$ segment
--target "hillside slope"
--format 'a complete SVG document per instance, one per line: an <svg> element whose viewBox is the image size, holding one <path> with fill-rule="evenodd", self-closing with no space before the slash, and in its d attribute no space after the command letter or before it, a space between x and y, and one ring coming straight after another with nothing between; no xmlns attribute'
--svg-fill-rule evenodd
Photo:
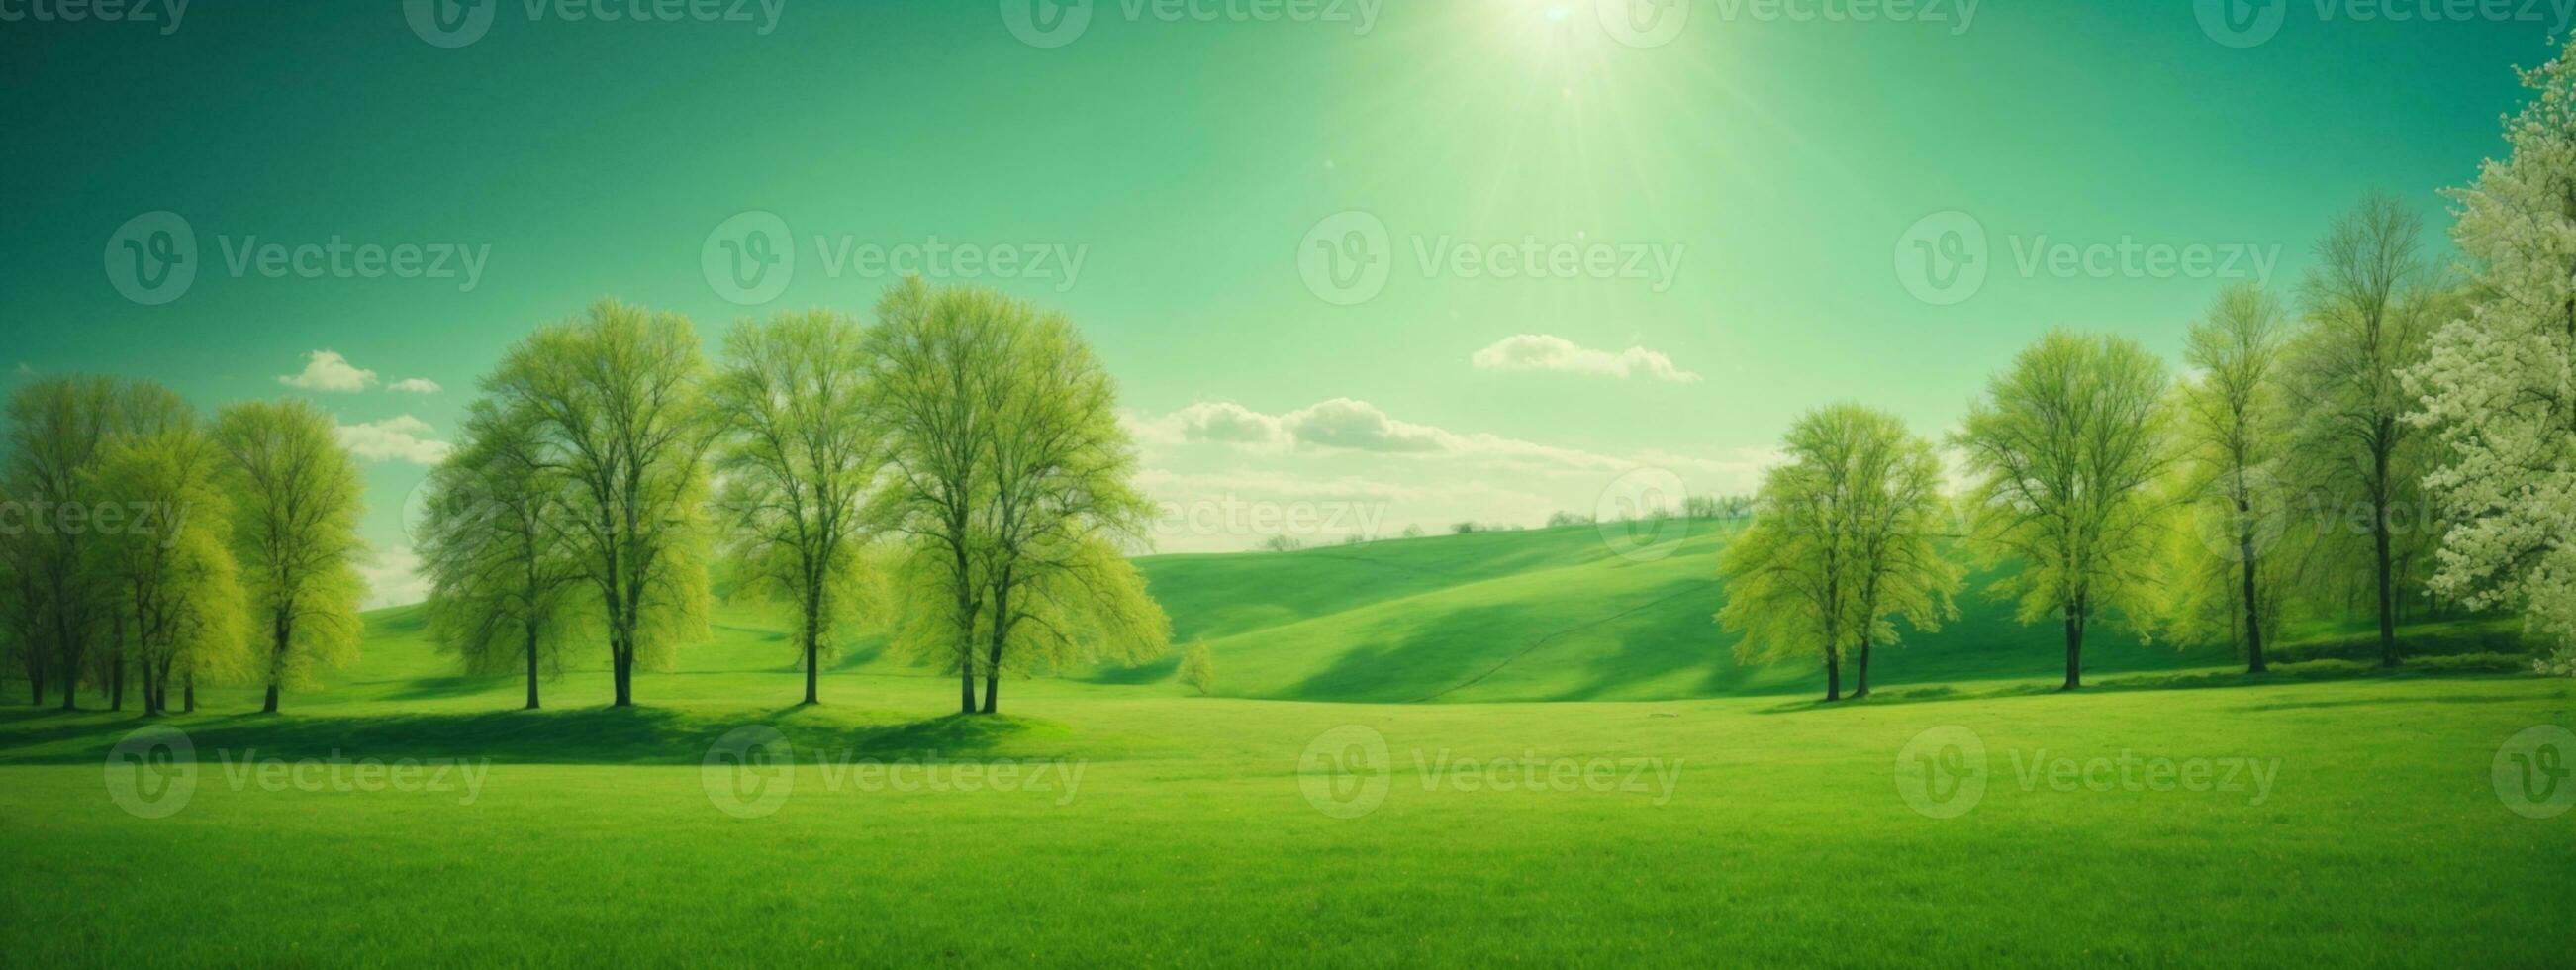
<svg viewBox="0 0 2576 970"><path fill-rule="evenodd" d="M1690 523L1687 537L1662 558L1624 559L1594 526L1409 539L1281 553L1149 557L1139 563L1173 620L1176 642L1205 638L1218 662L1221 694L1264 698L1375 701L1609 700L1821 691L1822 669L1797 663L1748 668L1733 662L1734 639L1711 619L1725 602L1716 562L1731 530L1705 521ZM1957 621L1876 653L1873 688L1956 681L2050 677L2062 673L2062 641L2056 628L2016 623L2010 606L1983 594L1993 576L1973 576ZM2144 644L2107 624L2088 639L2087 669L2104 674L2228 664L2226 651ZM1102 672L1103 681L1157 679L1169 673L1169 663L1130 672Z"/></svg>

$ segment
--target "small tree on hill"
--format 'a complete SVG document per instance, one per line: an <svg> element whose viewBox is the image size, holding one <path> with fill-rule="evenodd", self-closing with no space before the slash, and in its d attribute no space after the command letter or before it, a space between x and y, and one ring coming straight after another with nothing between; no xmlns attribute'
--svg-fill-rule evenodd
<svg viewBox="0 0 2576 970"><path fill-rule="evenodd" d="M1212 654L1204 640L1197 640L1185 649L1180 659L1178 674L1179 680L1202 696L1212 695L1216 685L1216 674Z"/></svg>

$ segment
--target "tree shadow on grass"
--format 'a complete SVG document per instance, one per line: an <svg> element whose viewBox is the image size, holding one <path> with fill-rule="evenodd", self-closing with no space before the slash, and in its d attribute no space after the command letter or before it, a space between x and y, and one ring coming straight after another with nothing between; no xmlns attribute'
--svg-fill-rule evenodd
<svg viewBox="0 0 2576 970"><path fill-rule="evenodd" d="M486 758L503 763L590 765L701 765L712 747L738 727L765 726L778 731L799 752L885 759L963 760L1060 752L1072 732L1055 722L1002 715L949 715L932 719L853 722L848 711L795 707L720 715L647 707L310 717L287 714L186 715L158 718L82 715L51 718L18 710L0 714L0 764L98 764L123 737L150 724L183 730L200 760L333 758L370 759Z"/></svg>
<svg viewBox="0 0 2576 970"><path fill-rule="evenodd" d="M2528 679L2529 657L2511 654L2462 654L2425 660L2393 670L2351 661L2325 660L2275 665L2263 676L2228 670L2209 670L2108 677L2089 682L2075 693L2091 694L2148 691L2218 689L2361 680L2476 679L2487 680ZM2026 682L1966 693L1948 685L1877 690L1866 698L1829 702L1819 699L1808 699L1755 710L1756 714L1781 714L1930 702L2051 696L2067 692L2047 682ZM2282 704L2247 709L2284 709L2308 704ZM2510 699L2456 697L2445 702Z"/></svg>
<svg viewBox="0 0 2576 970"><path fill-rule="evenodd" d="M516 687L524 691L524 675L501 674L497 675L453 675L417 678L397 682L405 685L402 689L383 695L389 700L441 700L465 697Z"/></svg>

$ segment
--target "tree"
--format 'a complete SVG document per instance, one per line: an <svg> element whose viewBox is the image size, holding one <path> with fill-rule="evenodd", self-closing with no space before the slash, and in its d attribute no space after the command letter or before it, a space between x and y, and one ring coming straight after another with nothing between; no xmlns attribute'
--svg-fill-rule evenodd
<svg viewBox="0 0 2576 970"><path fill-rule="evenodd" d="M2410 425L2433 430L2441 446L2441 463L2425 482L2451 519L2431 582L2435 591L2477 607L2520 606L2532 630L2556 642L2560 656L2541 668L2576 675L2576 38L2556 60L2521 75L2535 95L2506 126L2507 155L2485 163L2471 186L2452 192L2458 218L2451 234L2475 276L2467 313L2449 321L2430 340L2427 356L2405 373L2406 387L2421 398Z"/></svg>
<svg viewBox="0 0 2576 970"><path fill-rule="evenodd" d="M983 586L978 569L988 475L989 400L999 392L988 385L1001 378L999 326L994 316L977 311L966 290L934 291L917 277L906 277L881 296L869 340L871 410L883 431L888 482L871 506L871 518L884 523L905 545L896 585L904 601L895 647L911 655L933 658L959 675L961 712L974 713L977 629L981 626Z"/></svg>
<svg viewBox="0 0 2576 970"><path fill-rule="evenodd" d="M1855 698L1867 697L1873 645L1899 642L1893 619L1902 619L1918 631L1935 632L1942 622L1957 615L1952 597L1964 582L1965 570L1943 553L1947 503L1942 494L1944 469L1930 442L1908 432L1897 416L1858 408L1849 418L1855 437L1853 452L1852 563L1858 574L1853 628L1858 640Z"/></svg>
<svg viewBox="0 0 2576 970"><path fill-rule="evenodd" d="M867 347L857 321L829 311L781 314L766 324L741 322L727 338L728 364L711 384L711 399L727 434L717 467L726 484L722 503L736 527L735 557L745 589L785 599L795 610L798 646L805 673L805 704L818 704L818 671L837 619L862 600L862 546L866 539L866 502L883 466L879 438L869 412Z"/></svg>
<svg viewBox="0 0 2576 970"><path fill-rule="evenodd" d="M2414 291L2419 267L2420 220L2392 197L2374 194L2336 222L2315 250L2317 263L2305 283L2307 321L2290 354L2289 381L2300 422L2297 429L2300 476L2311 492L2336 502L2354 502L2371 545L2382 665L2398 665L2394 557L2399 510L2423 472L2424 452L2404 417L2416 404L2403 388L2398 372L2421 361L2429 329L2427 308Z"/></svg>
<svg viewBox="0 0 2576 970"><path fill-rule="evenodd" d="M121 435L101 457L90 476L92 493L128 515L121 528L102 530L88 550L108 608L133 648L131 660L139 669L145 713L160 715L171 710L170 691L175 684L187 692L186 706L193 710L193 686L200 677L229 676L252 669L244 592L232 549L230 511L224 495L224 456L192 416L156 433Z"/></svg>
<svg viewBox="0 0 2576 970"><path fill-rule="evenodd" d="M1202 696L1212 695L1217 683L1212 653L1203 639L1193 642L1181 655L1177 671L1179 680Z"/></svg>
<svg viewBox="0 0 2576 970"><path fill-rule="evenodd" d="M1000 390L990 425L990 535L983 572L993 619L987 634L983 713L995 713L999 678L1005 671L1046 669L1104 659L1132 664L1163 655L1168 648L1169 620L1144 589L1143 579L1120 550L1142 540L1154 506L1132 483L1137 469L1134 447L1117 415L1115 384L1066 318L990 292L976 292L967 303L998 318L1004 337L1003 378L987 386Z"/></svg>
<svg viewBox="0 0 2576 970"><path fill-rule="evenodd" d="M355 567L365 548L356 531L363 491L354 458L336 441L333 419L306 401L289 399L233 405L220 412L215 437L227 459L235 552L249 604L250 624L263 644L256 677L267 687L263 712L277 713L283 689L304 684L316 667L338 667L353 659L364 627L357 611L364 585Z"/></svg>
<svg viewBox="0 0 2576 970"><path fill-rule="evenodd" d="M704 529L693 518L705 499L705 460L714 429L703 396L704 359L692 327L684 317L603 301L571 321L547 327L514 346L483 387L496 407L525 414L544 458L539 466L568 480L565 540L598 601L610 652L615 707L631 706L636 669L666 665L681 643L705 638L708 588Z"/></svg>
<svg viewBox="0 0 2576 970"><path fill-rule="evenodd" d="M973 678L984 676L983 714L997 711L999 678L1105 659L1136 663L1165 651L1169 624L1119 547L1140 537L1152 507L1133 486L1134 450L1116 417L1114 386L1066 320L984 288L933 289L907 278L880 302L872 375L892 473L882 503L885 519L912 545L911 602L944 615L908 625L926 636L903 641L961 672L961 710L974 712Z"/></svg>
<svg viewBox="0 0 2576 970"><path fill-rule="evenodd" d="M2065 626L2066 690L2081 687L2081 646L2089 623L2108 610L2143 626L2155 591L2154 568L2169 500L2160 496L2174 453L2165 440L2169 420L2162 405L2168 381L2163 363L2128 339L2057 331L2024 350L2009 369L1991 380L1984 398L1975 403L1954 442L1964 453L1973 484L1966 498L1971 544L1988 561L2017 560L2020 568L1997 582L1996 592L2017 598L2021 622L2035 622L2054 614Z"/></svg>
<svg viewBox="0 0 2576 970"><path fill-rule="evenodd" d="M1928 630L1950 611L1949 596L1961 573L1938 554L1940 465L1929 444L1909 434L1895 416L1846 403L1811 411L1793 424L1784 441L1784 461L1767 472L1759 494L1766 511L1721 551L1720 572L1728 595L1716 621L1740 635L1736 655L1747 663L1821 657L1827 674L1826 701L1840 701L1842 663L1852 650L1895 636L1889 617L1903 617ZM1867 693L1865 668L1853 697Z"/></svg>
<svg viewBox="0 0 2576 970"><path fill-rule="evenodd" d="M31 705L44 703L49 642L46 631L48 601L43 594L42 543L39 536L21 522L0 531L0 649L14 657L30 688ZM0 493L0 507L14 517L26 516L28 503L13 492Z"/></svg>
<svg viewBox="0 0 2576 970"><path fill-rule="evenodd" d="M11 452L7 472L8 492L23 504L17 511L24 519L13 560L15 572L27 587L23 601L30 643L32 679L59 678L63 710L75 709L78 686L97 659L89 652L104 613L97 588L83 574L87 518L94 503L83 489L83 479L113 429L116 383L104 378L52 377L31 381L13 393L9 406Z"/></svg>
<svg viewBox="0 0 2576 970"><path fill-rule="evenodd" d="M155 434L197 418L179 396L158 384L95 378L46 378L27 384L13 395L9 406L11 457L3 478L15 520L5 556L13 588L5 598L31 684L39 693L47 675L61 677L63 708L73 708L79 683L89 678L108 687L112 709L122 709L128 663L121 613L107 599L107 584L83 571L95 562L87 549L101 537L124 529L124 509L103 501L93 476L101 455L117 438Z"/></svg>
<svg viewBox="0 0 2576 970"><path fill-rule="evenodd" d="M561 673L563 654L578 635L592 628L597 612L583 610L581 561L577 558L569 478L553 466L531 411L502 409L486 399L471 406L460 445L428 477L419 545L431 591L426 607L428 629L443 649L458 656L467 670L480 673L525 670L527 710L541 708L540 678Z"/></svg>
<svg viewBox="0 0 2576 970"><path fill-rule="evenodd" d="M113 384L108 415L108 437L102 444L100 461L121 444L177 433L183 435L170 443L203 442L203 430L198 412L168 387L149 381L126 381ZM112 582L102 582L102 593L110 602L101 612L107 618L105 647L100 664L108 685L111 710L123 710L128 670L134 665L126 647L134 632L126 627L130 618L117 602ZM92 509L92 530L99 543L137 527L123 519L134 507L110 499L109 479L89 480L87 489L100 504Z"/></svg>
<svg viewBox="0 0 2576 970"><path fill-rule="evenodd" d="M2178 614L2187 631L2207 622L2212 602L2225 607L2226 619L2211 625L2241 632L2250 674L2266 672L2267 601L2279 597L2261 562L2282 533L2287 509L2278 471L2288 417L2283 380L2286 328L2281 306L2256 283L2243 283L2224 290L2188 335L2185 358L2195 374L2177 387L2177 443L2182 449L2183 499L2202 512L2196 541L2178 542L2179 588L2191 590ZM2211 579L2228 588L2222 595L2208 596Z"/></svg>

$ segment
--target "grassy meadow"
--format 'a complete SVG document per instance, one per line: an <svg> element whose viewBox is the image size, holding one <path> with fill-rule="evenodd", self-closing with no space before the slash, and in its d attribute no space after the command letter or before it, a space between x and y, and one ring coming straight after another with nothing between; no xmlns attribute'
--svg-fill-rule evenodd
<svg viewBox="0 0 2576 970"><path fill-rule="evenodd" d="M296 965L567 962L586 954L643 962L1483 964L2025 962L2563 966L2576 937L2561 911L2576 860L2576 815L2526 818L2498 793L2498 748L2527 727L2576 724L2576 685L2520 672L2510 624L2464 621L2409 627L2431 657L2392 677L2368 669L2368 639L2310 635L2272 676L2250 683L2223 654L2099 638L2092 690L2057 694L2047 627L2022 628L1982 599L1944 633L1884 652L1870 701L1818 705L1815 671L1734 666L1714 625L1709 560L1725 534L1703 529L1665 559L1622 559L1583 527L1386 542L1282 554L1159 557L1143 564L1180 637L1208 639L1220 670L1219 697L1192 696L1163 664L1004 684L1002 717L953 717L953 682L853 643L809 709L784 636L761 610L729 606L714 640L639 681L639 709L608 709L605 673L579 669L545 685L547 710L524 713L516 678L459 676L405 608L373 613L363 661L264 717L249 691L209 689L199 713L163 719L187 733L194 785L165 818L121 808L118 785L170 802L174 764L123 760L136 714L42 709L0 708L0 928L11 965L213 963ZM734 740L745 726L769 728L753 756Z"/></svg>

